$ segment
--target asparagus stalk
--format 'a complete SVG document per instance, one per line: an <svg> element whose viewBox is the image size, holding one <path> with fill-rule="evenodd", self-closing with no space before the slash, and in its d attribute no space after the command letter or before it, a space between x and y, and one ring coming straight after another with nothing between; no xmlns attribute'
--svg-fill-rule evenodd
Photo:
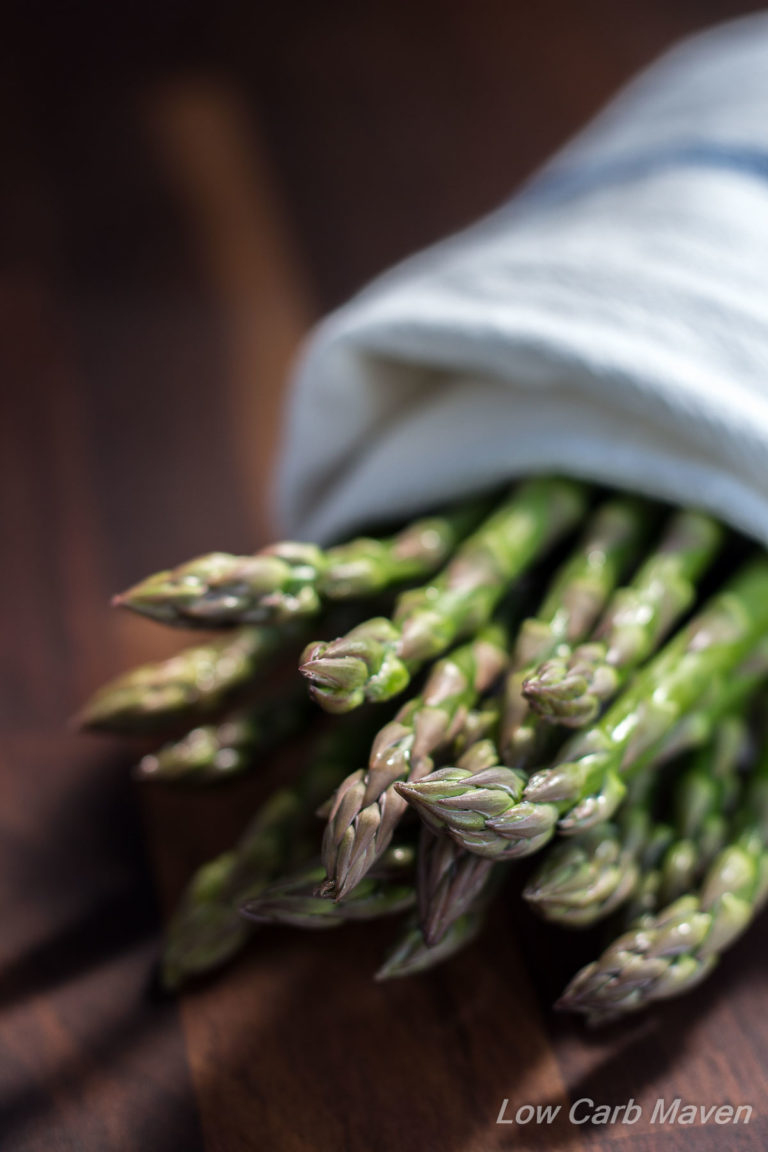
<svg viewBox="0 0 768 1152"><path fill-rule="evenodd" d="M696 710L705 694L724 690L740 662L756 649L768 624L768 563L759 560L745 568L693 618L638 675L600 721L585 733L577 735L566 745L556 766L533 775L526 788L525 799L533 803L554 804L558 809L561 831L573 831L592 825L613 812L625 791L621 779L648 749L653 749L684 716Z"/></svg>
<svg viewBox="0 0 768 1152"><path fill-rule="evenodd" d="M501 881L500 870L494 869L483 878L482 873L473 893L466 892L463 910L454 905L450 915L440 924L440 915L433 926L436 930L433 942L428 939L419 921L423 918L431 920L429 916L424 917L425 908L407 924L403 933L375 976L378 981L408 976L432 968L450 957L473 941L483 927L491 901ZM482 758L484 750L480 749L474 755Z"/></svg>
<svg viewBox="0 0 768 1152"><path fill-rule="evenodd" d="M198 557L173 569L156 573L115 598L115 603L165 624L208 628L258 623L271 623L318 614L324 601L368 597L392 585L426 578L444 564L462 538L479 521L483 505L475 502L460 505L442 515L416 520L394 536L384 539L362 537L324 551L310 543L281 542L247 557L218 552Z"/></svg>
<svg viewBox="0 0 768 1152"><path fill-rule="evenodd" d="M490 880L494 863L468 852L448 836L433 833L424 826L419 844L417 886L419 910L419 923L424 941L430 949L438 944L452 925L471 909Z"/></svg>
<svg viewBox="0 0 768 1152"><path fill-rule="evenodd" d="M314 810L344 772L347 734L331 733L322 740L313 760L295 784L275 792L258 811L234 848L202 866L192 877L166 930L161 966L161 979L167 990L174 990L191 977L218 968L236 955L251 936L255 926L240 915L239 906L254 897L282 874L298 866L314 850Z"/></svg>
<svg viewBox="0 0 768 1152"><path fill-rule="evenodd" d="M644 794L627 805L616 823L603 823L575 837L555 842L531 878L523 895L545 919L573 927L588 926L607 916L644 886L646 901L651 890L666 904L690 889L722 845L726 824L724 815L733 799L738 764L743 758L747 737L746 725L740 716L729 716L720 724L714 740L694 754L676 785L674 799L676 835L668 826L652 822L649 807L650 797L645 777L640 779ZM658 878L650 882L649 870L659 868ZM658 848L671 838L660 857Z"/></svg>
<svg viewBox="0 0 768 1152"><path fill-rule="evenodd" d="M717 739L720 727L729 717L738 718L744 714L757 690L764 684L768 675L768 635L762 638L740 663L726 682L717 677L702 695L695 709L684 714L662 739L641 755L632 766L631 779L639 777L649 769L656 771L681 755L703 749Z"/></svg>
<svg viewBox="0 0 768 1152"><path fill-rule="evenodd" d="M549 840L557 827L571 834L606 820L616 811L626 792L625 776L658 748L685 716L695 712L702 699L725 692L739 665L757 651L768 624L768 562L761 560L745 567L635 678L595 727L574 736L560 753L557 764L526 779L522 773L491 764L478 773L462 765L439 770L418 781L396 783L397 792L415 806L426 822L445 828L468 849L495 860L530 854Z"/></svg>
<svg viewBox="0 0 768 1152"><path fill-rule="evenodd" d="M560 567L551 582L537 615L524 620L513 651L512 668L505 679L501 749L507 764L512 756L519 768L525 753L531 750L538 726L522 694L522 683L532 664L544 657L564 641L573 642L588 633L641 539L647 511L639 501L620 498L603 503L590 519L586 531L566 561ZM437 944L453 922L463 914L491 877L492 862L470 852L449 837L431 835L426 828L420 846L419 893L421 926L427 945Z"/></svg>
<svg viewBox="0 0 768 1152"><path fill-rule="evenodd" d="M411 700L399 710L394 720L383 727L376 737L370 751L367 770L358 770L345 779L334 796L323 840L322 855L328 878L322 893L341 899L353 889L387 847L406 806L391 786L398 779L415 778L431 769L433 752L452 741L458 734L479 694L490 686L502 670L507 660L506 633L502 626L490 625L475 638L435 664L421 695Z"/></svg>
<svg viewBox="0 0 768 1152"><path fill-rule="evenodd" d="M255 675L288 643L294 634L275 628L244 628L224 637L188 648L168 659L144 665L117 678L100 689L85 706L77 719L80 726L86 729L124 734L141 734L161 732L198 718L214 714L233 701Z"/></svg>
<svg viewBox="0 0 768 1152"><path fill-rule="evenodd" d="M443 962L471 943L479 934L485 919L485 908L474 908L454 922L436 945L429 946L425 941L417 921L413 920L374 976L377 981L406 977L425 971Z"/></svg>
<svg viewBox="0 0 768 1152"><path fill-rule="evenodd" d="M649 509L641 502L627 498L618 498L602 504L592 517L583 536L569 557L555 574L537 614L523 621L515 646L503 693L503 717L500 735L500 749L504 763L510 767L523 768L533 753L540 727L524 695L524 685L538 664L564 645L572 645L589 634L617 582L632 559L643 536Z"/></svg>
<svg viewBox="0 0 768 1152"><path fill-rule="evenodd" d="M675 840L675 829L671 824L663 822L650 824L647 841L642 848L639 860L640 872L637 884L630 897L620 910L619 922L627 927L633 926L640 916L657 911L662 907L659 898L661 879L660 865L666 853Z"/></svg>
<svg viewBox="0 0 768 1152"><path fill-rule="evenodd" d="M310 929L325 929L351 922L369 920L398 913L412 907L417 900L412 875L415 853L409 846L391 847L383 856L379 867L366 876L347 899L335 903L314 894L325 874L322 864L318 861L307 865L289 877L272 883L255 897L241 905L240 912L248 920L259 925L274 923Z"/></svg>
<svg viewBox="0 0 768 1152"><path fill-rule="evenodd" d="M495 607L511 583L546 549L577 522L586 507L586 491L574 483L539 478L521 485L459 548L445 569L430 583L399 595L392 621L381 616L366 622L335 641L310 643L303 654L300 670L310 683L310 694L327 710L337 712L353 710L367 700L385 700L403 690L420 667L447 651L458 640L474 634L490 620Z"/></svg>
<svg viewBox="0 0 768 1152"><path fill-rule="evenodd" d="M709 517L695 512L681 512L672 517L658 549L645 561L630 586L617 590L591 642L558 654L543 663L525 682L524 692L533 709L543 717L568 726L580 727L594 720L602 702L614 694L631 671L638 666L653 652L672 626L694 602L698 580L721 546L723 533L719 525Z"/></svg>
<svg viewBox="0 0 768 1152"><path fill-rule="evenodd" d="M673 800L675 837L651 868L649 860L643 861L646 887L643 911L669 904L692 889L726 842L733 808L739 793L738 768L743 764L750 745L750 736L744 717L733 715L725 718L718 726L713 740L693 755L687 768L678 782Z"/></svg>
<svg viewBox="0 0 768 1152"><path fill-rule="evenodd" d="M684 716L697 711L703 698L725 698L734 683L740 688L739 665L762 662L768 621L768 562L762 559L745 566L636 676L630 686L593 728L569 741L558 765L530 778L525 797L534 802L555 802L560 810L559 829L567 834L592 825L615 811L625 788L620 778L630 772L645 752L652 750ZM612 780L619 784L612 792Z"/></svg>
<svg viewBox="0 0 768 1152"><path fill-rule="evenodd" d="M279 791L261 808L234 849L223 854L199 868L190 881L166 930L161 966L161 980L166 990L173 991L191 977L208 972L223 965L238 953L251 934L251 928L238 914L238 905L247 894L264 886L277 875L284 865L287 852L285 841L286 831L296 829L298 813L295 795L288 791Z"/></svg>
<svg viewBox="0 0 768 1152"><path fill-rule="evenodd" d="M134 772L139 780L208 784L239 776L252 767L258 755L301 730L306 714L300 698L293 697L271 702L233 714L220 723L196 727L178 740L170 742L142 758Z"/></svg>
<svg viewBox="0 0 768 1152"><path fill-rule="evenodd" d="M741 832L716 856L699 890L682 896L655 915L644 917L638 924L613 942L598 959L579 971L567 987L557 1007L586 1014L591 1023L601 1023L644 1008L659 1000L678 995L700 983L714 967L721 954L741 935L768 897L768 759L764 754L741 815Z"/></svg>
<svg viewBox="0 0 768 1152"><path fill-rule="evenodd" d="M480 900L458 919L454 920L438 943L430 946L425 940L416 918L411 921L375 975L377 981L406 977L433 968L466 947L477 937L483 926L487 915L487 901Z"/></svg>
<svg viewBox="0 0 768 1152"><path fill-rule="evenodd" d="M226 963L239 952L248 938L248 929L232 911L229 895L238 864L237 852L226 852L199 868L185 890L183 897L167 927L160 967L160 980L166 991L175 991L190 978L216 969ZM264 862L264 870L269 874L272 862ZM261 873L254 867L254 877Z"/></svg>
<svg viewBox="0 0 768 1152"><path fill-rule="evenodd" d="M648 834L650 822L647 810L641 807L629 809L622 822L601 824L570 840L559 841L554 844L524 890L524 897L544 919L569 927L587 927L609 915L634 893L640 881L639 851Z"/></svg>
<svg viewBox="0 0 768 1152"><path fill-rule="evenodd" d="M515 646L514 665L523 667L541 659L543 653L548 653L562 643L571 643L590 632L621 575L632 560L643 537L649 512L646 503L625 496L603 502L593 513L582 536L571 553L556 572L548 587L536 616L523 621Z"/></svg>
<svg viewBox="0 0 768 1152"><path fill-rule="evenodd" d="M492 696L478 702L478 706L467 713L466 718L460 730L452 742L452 749L457 757L461 755L477 742L484 739L490 739L497 730L500 719L500 711L497 701Z"/></svg>

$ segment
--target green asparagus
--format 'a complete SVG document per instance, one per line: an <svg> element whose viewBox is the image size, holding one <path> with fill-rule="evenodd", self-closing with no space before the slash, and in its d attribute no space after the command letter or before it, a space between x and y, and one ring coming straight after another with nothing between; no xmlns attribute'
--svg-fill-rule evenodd
<svg viewBox="0 0 768 1152"><path fill-rule="evenodd" d="M501 503L483 499L410 524L389 538L362 537L328 548L286 541L247 557L214 552L142 581L115 602L169 625L226 628L224 635L122 676L93 697L80 714L83 727L160 737L135 772L140 779L209 783L236 775L258 762L266 745L304 726L308 696L339 719L322 721L329 732L311 766L264 802L235 846L197 870L169 924L161 972L168 989L222 964L266 923L320 929L410 910L402 935L376 977L380 980L425 971L474 938L511 860L546 849L523 894L546 919L567 930L610 918L614 944L572 980L560 1003L597 1021L636 1010L699 982L768 897L768 743L755 771L750 725L760 720L752 699L768 677L768 557L761 555L738 570L747 547L701 512L670 513L658 544L645 545L663 513L658 504L617 494L602 496L572 480L540 478L523 481ZM300 652L320 611L316 635L337 636L303 647L301 703L272 693L287 648ZM390 590L393 612L364 620L360 601ZM399 706L371 708L400 694Z"/></svg>
<svg viewBox="0 0 768 1152"><path fill-rule="evenodd" d="M161 964L161 979L166 990L174 990L191 977L205 973L223 965L239 952L251 933L251 927L238 914L238 906L247 894L258 890L279 874L286 865L285 831L296 827L297 805L293 793L282 791L272 796L254 818L234 850L226 852L199 868L188 885L167 927Z"/></svg>
<svg viewBox="0 0 768 1152"><path fill-rule="evenodd" d="M417 900L412 876L414 857L414 849L402 846L390 848L380 861L380 866L362 880L348 898L334 903L314 893L325 875L323 865L318 861L305 866L293 875L270 884L256 896L242 904L240 911L249 921L259 925L274 923L312 929L324 929L355 921L369 920L398 913L412 907Z"/></svg>
<svg viewBox="0 0 768 1152"><path fill-rule="evenodd" d="M698 579L712 561L722 543L722 529L710 518L696 512L681 512L672 517L658 549L646 561L630 585L617 591L590 642L545 661L525 682L524 691L532 707L542 716L568 726L580 727L594 720L601 703L613 695L632 669L639 666L655 649L674 624L694 602Z"/></svg>
<svg viewBox="0 0 768 1152"><path fill-rule="evenodd" d="M367 770L358 770L342 783L334 798L323 840L322 857L329 877L322 891L339 899L350 892L386 848L407 804L394 792L393 784L397 779L416 778L431 769L431 755L457 736L479 694L490 686L499 675L507 661L507 637L503 627L492 625L481 630L476 639L436 663L420 696L409 701L377 735L371 748Z"/></svg>
<svg viewBox="0 0 768 1152"><path fill-rule="evenodd" d="M501 859L531 854L549 840L557 828L571 834L611 818L627 792L624 777L644 754L652 754L685 715L693 713L704 695L724 692L737 667L758 649L768 622L768 562L757 560L739 573L641 672L595 727L574 736L560 753L555 764L526 778L521 772L490 764L478 774L461 765L438 770L418 781L396 783L397 792L417 808L422 818L444 827L468 849L490 858Z"/></svg>
<svg viewBox="0 0 768 1152"><path fill-rule="evenodd" d="M601 1023L648 1006L654 1002L683 993L701 982L715 965L721 954L741 935L768 897L768 759L764 758L749 789L748 800L741 815L742 831L716 856L699 890L682 896L655 915L644 917L632 928L618 938L596 960L579 971L567 987L557 1007L586 1014L591 1023Z"/></svg>
<svg viewBox="0 0 768 1152"><path fill-rule="evenodd" d="M544 919L569 927L586 927L607 916L632 895L640 882L639 850L648 834L650 821L647 811L641 806L629 810L623 821L601 824L572 839L556 841L524 890L524 897Z"/></svg>
<svg viewBox="0 0 768 1152"><path fill-rule="evenodd" d="M750 740L748 728L742 716L730 716L720 724L713 743L692 756L690 765L678 783L673 801L676 836L659 863L660 875L658 898L661 904L667 905L691 889L725 843L728 831L728 819L739 794L738 768L744 763Z"/></svg>
<svg viewBox="0 0 768 1152"><path fill-rule="evenodd" d="M516 641L503 695L503 717L500 734L500 749L504 763L509 767L524 768L534 753L541 728L523 693L524 685L538 663L566 644L570 646L588 634L625 568L633 559L643 535L647 518L647 508L638 501L625 498L608 501L600 506L589 522L586 531L572 553L555 574L537 614L523 622Z"/></svg>
<svg viewBox="0 0 768 1152"><path fill-rule="evenodd" d="M258 894L282 875L295 869L314 849L315 808L346 770L346 734L330 733L321 740L313 758L295 785L278 790L261 807L234 848L201 867L192 878L167 928L161 965L161 979L168 990L176 989L189 978L219 967L232 958L251 937L254 926L239 914L240 905Z"/></svg>
<svg viewBox="0 0 768 1152"><path fill-rule="evenodd" d="M166 744L141 759L135 771L137 779L144 780L206 784L239 776L251 767L260 754L300 731L306 717L301 698L290 698L274 701L233 714L218 724L195 727L180 739Z"/></svg>
<svg viewBox="0 0 768 1152"><path fill-rule="evenodd" d="M258 623L271 623L318 614L324 601L368 597L394 584L426 578L445 563L459 542L479 519L484 505L474 501L442 515L415 521L390 539L360 538L324 551L311 543L285 542L273 545L247 557L218 552L198 557L173 569L157 573L115 598L115 603L166 624L207 628Z"/></svg>
<svg viewBox="0 0 768 1152"><path fill-rule="evenodd" d="M603 503L593 515L582 538L552 580L537 615L524 620L512 654L512 668L505 679L501 746L506 764L511 757L519 768L526 752L530 753L537 727L522 694L522 683L531 665L555 649L560 641L573 642L588 633L625 566L631 560L643 533L646 509L637 501L618 499ZM454 920L460 917L490 878L492 862L469 852L449 836L433 836L426 828L421 842L419 880L420 920L426 943L437 944Z"/></svg>
<svg viewBox="0 0 768 1152"><path fill-rule="evenodd" d="M445 832L466 850L491 860L511 859L535 853L549 839L557 819L557 810L548 811L542 806L525 805L522 800L527 777L521 771L507 768L500 763L497 746L487 738L471 746L454 767L440 769L416 781L396 782L395 788L401 797L415 807L427 827L438 833ZM514 826L506 815L510 809L513 813Z"/></svg>
<svg viewBox="0 0 768 1152"><path fill-rule="evenodd" d="M604 917L636 893L641 883L646 887L645 901L652 885L657 898L667 903L689 889L722 845L726 822L724 814L734 799L737 767L744 755L747 739L746 724L741 716L730 716L720 723L713 741L696 752L676 785L674 801L674 836L670 827L653 823L649 809L649 783L644 775L640 777L641 795L628 800L616 823L602 823L572 838L555 842L524 890L524 895L546 919L571 926L587 926ZM649 880L651 870L659 868L658 879ZM661 856L657 847L664 841L668 841Z"/></svg>
<svg viewBox="0 0 768 1152"><path fill-rule="evenodd" d="M235 701L248 683L292 639L292 634L275 628L244 628L226 636L184 650L171 658L139 667L115 679L98 691L84 707L77 719L81 727L92 730L126 734L164 732L201 717L208 717Z"/></svg>
<svg viewBox="0 0 768 1152"><path fill-rule="evenodd" d="M569 482L543 479L524 483L461 545L447 567L429 584L400 595L392 620L377 616L338 640L312 643L304 651L299 671L309 680L311 695L328 711L343 712L358 707L366 700L385 700L405 689L415 671L450 648L458 640L476 633L488 620L512 581L560 536L573 527L586 508L586 490Z"/></svg>
<svg viewBox="0 0 768 1152"><path fill-rule="evenodd" d="M568 833L591 826L616 810L624 790L619 775L626 775L645 752L654 748L685 715L694 712L704 695L724 695L740 664L752 654L759 655L763 637L768 627L768 562L760 559L746 566L642 669L600 722L568 743L558 766L533 775L526 788L526 800L557 804L560 810L559 830Z"/></svg>
<svg viewBox="0 0 768 1152"><path fill-rule="evenodd" d="M412 921L375 975L377 981L406 977L429 969L446 960L468 945L477 937L485 922L487 907L484 902L480 902L451 924L438 943L431 946L426 943L417 919Z"/></svg>
<svg viewBox="0 0 768 1152"><path fill-rule="evenodd" d="M425 943L430 947L436 946L454 923L470 910L490 880L493 863L467 851L446 835L435 834L424 826L419 844L417 889L419 906L419 923Z"/></svg>

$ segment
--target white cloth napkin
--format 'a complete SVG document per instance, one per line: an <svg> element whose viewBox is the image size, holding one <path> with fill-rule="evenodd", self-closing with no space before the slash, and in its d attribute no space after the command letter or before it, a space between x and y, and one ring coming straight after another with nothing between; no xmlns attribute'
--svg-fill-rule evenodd
<svg viewBox="0 0 768 1152"><path fill-rule="evenodd" d="M291 393L287 436L278 477L278 515L285 532L323 541L394 514L405 514L521 474L552 472L588 478L709 510L768 544L768 13L718 27L677 46L631 84L515 198L483 222L404 262L318 326L304 352Z"/></svg>

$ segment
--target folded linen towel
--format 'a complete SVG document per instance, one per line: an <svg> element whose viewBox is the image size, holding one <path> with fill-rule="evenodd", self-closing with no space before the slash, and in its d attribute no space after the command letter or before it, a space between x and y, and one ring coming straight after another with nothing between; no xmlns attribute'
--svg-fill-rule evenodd
<svg viewBox="0 0 768 1152"><path fill-rule="evenodd" d="M278 516L285 532L324 541L390 515L407 514L508 478L540 471L575 475L708 510L768 544L768 13L727 24L683 42L638 78L511 201L477 225L415 256L382 277L317 327L307 344L291 392L287 435L278 476Z"/></svg>

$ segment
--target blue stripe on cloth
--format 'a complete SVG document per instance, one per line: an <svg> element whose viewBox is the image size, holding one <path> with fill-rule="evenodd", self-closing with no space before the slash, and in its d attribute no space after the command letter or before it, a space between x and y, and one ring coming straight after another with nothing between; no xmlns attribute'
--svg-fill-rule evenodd
<svg viewBox="0 0 768 1152"><path fill-rule="evenodd" d="M737 174L768 183L768 150L706 143L691 143L676 145L627 157L572 169L556 170L534 178L514 199L513 204L533 202L542 204L555 203L611 184L627 182L674 168L693 167Z"/></svg>

